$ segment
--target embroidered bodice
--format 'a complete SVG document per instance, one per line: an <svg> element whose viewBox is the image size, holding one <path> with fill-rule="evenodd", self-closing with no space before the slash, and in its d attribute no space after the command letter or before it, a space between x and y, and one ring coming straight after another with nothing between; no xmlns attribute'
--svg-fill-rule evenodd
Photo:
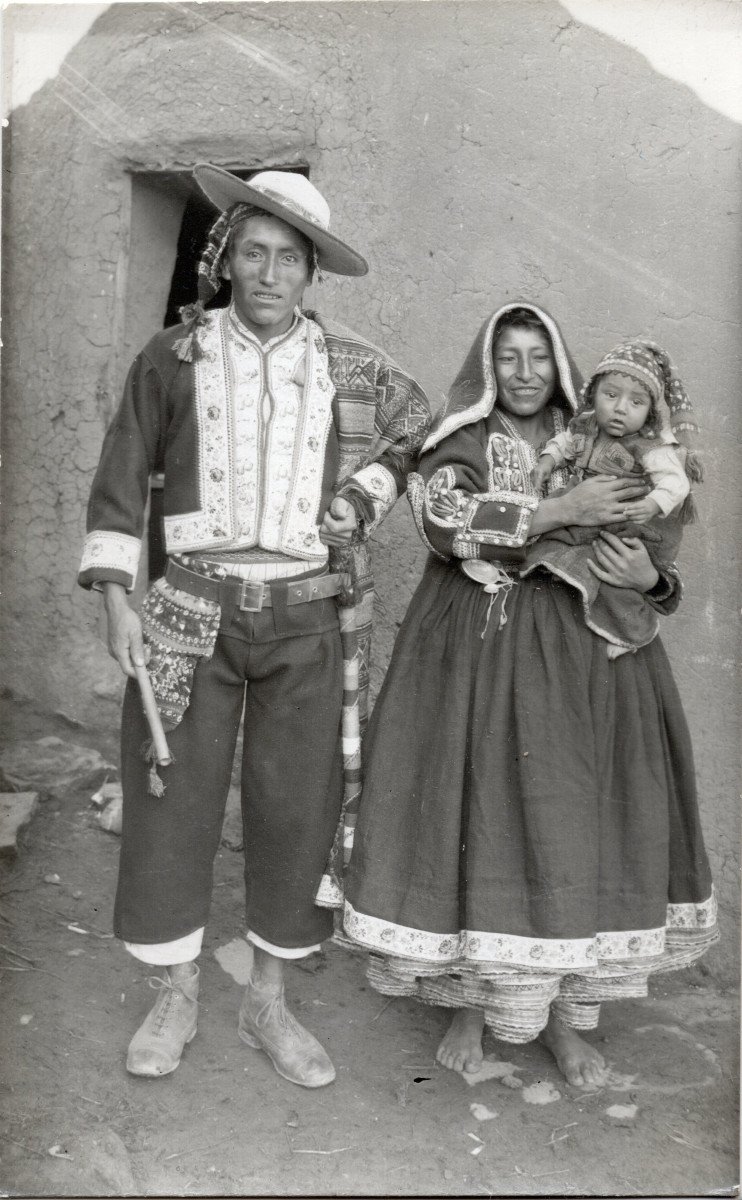
<svg viewBox="0 0 742 1200"><path fill-rule="evenodd" d="M538 506L539 496L533 484L532 473L538 458L538 450L525 440L501 409L491 416L489 425L483 420L461 427L421 458L420 475L410 481L410 494L418 527L427 545L440 556L515 562L523 560L533 514ZM564 429L562 410L552 404L549 409L554 434ZM548 487L552 492L566 483L566 472L558 470L553 472Z"/></svg>

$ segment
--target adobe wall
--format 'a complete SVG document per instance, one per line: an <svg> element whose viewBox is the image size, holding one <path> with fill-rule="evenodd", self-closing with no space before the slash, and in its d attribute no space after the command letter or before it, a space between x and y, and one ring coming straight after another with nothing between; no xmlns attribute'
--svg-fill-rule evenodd
<svg viewBox="0 0 742 1200"><path fill-rule="evenodd" d="M115 722L121 681L99 640L98 601L75 588L87 491L128 362L122 348L131 335L129 166L171 167L203 160L246 165L308 160L312 178L331 200L334 227L368 255L373 272L363 281L328 280L310 300L383 345L421 380L436 407L485 315L502 302L523 295L555 313L582 368L625 334L652 333L678 360L704 426L709 481L699 494L702 522L688 531L682 557L687 599L664 632L695 738L704 817L727 915L736 914L738 731L734 638L738 604L739 436L739 248L737 238L739 128L703 105L686 87L657 75L642 56L577 23L553 0L431 3L114 5L70 54L60 75L13 115L7 137L5 218L4 491L5 506L3 680L15 693L88 722ZM377 537L378 598L377 679L425 558L402 504ZM734 937L719 954L729 963Z"/></svg>

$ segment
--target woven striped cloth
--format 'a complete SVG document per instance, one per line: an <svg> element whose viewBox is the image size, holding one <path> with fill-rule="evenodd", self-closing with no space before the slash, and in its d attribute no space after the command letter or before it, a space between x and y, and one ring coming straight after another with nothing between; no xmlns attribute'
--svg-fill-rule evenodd
<svg viewBox="0 0 742 1200"><path fill-rule="evenodd" d="M327 347L330 375L336 390L339 415L340 483L366 465L383 457L388 467L392 464L400 495L404 491L407 476L416 464L430 421L427 400L418 385L381 350L338 323L327 320L314 311L307 313L322 329ZM344 658L344 690L342 728L344 772L344 796L343 811L326 870L315 901L323 907L343 907L343 871L350 857L362 783L361 746L368 719L368 702L374 592L374 582L367 541L365 536L346 549L330 548L330 569L347 573L352 581L348 596L341 598L340 627Z"/></svg>

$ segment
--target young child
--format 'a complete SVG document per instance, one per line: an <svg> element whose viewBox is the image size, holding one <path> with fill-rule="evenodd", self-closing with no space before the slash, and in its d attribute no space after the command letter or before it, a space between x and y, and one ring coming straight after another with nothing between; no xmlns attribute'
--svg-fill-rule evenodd
<svg viewBox="0 0 742 1200"><path fill-rule="evenodd" d="M675 373L668 355L653 342L641 339L621 343L603 358L581 392L586 408L569 422L569 427L544 444L534 474L534 485L541 490L557 467L570 466L578 480L587 475L614 475L646 479L650 489L646 495L625 505L626 524L611 529L622 536L641 536L656 567L663 570L671 564L681 543L682 527L696 516L689 482L701 479L700 463L687 444L697 428L685 389ZM597 531L571 528L541 538L530 552L521 574L527 574L537 566L545 567L581 591L587 625L608 641L610 658L637 648L656 636L659 623L656 613L637 592L603 583L591 549Z"/></svg>

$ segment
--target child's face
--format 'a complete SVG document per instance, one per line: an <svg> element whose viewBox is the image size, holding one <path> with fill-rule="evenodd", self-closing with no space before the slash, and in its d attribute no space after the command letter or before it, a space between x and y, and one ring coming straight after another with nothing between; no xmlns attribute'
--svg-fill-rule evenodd
<svg viewBox="0 0 742 1200"><path fill-rule="evenodd" d="M615 372L600 376L594 389L593 404L598 427L610 437L618 438L640 431L650 414L651 402L648 393L639 381Z"/></svg>

